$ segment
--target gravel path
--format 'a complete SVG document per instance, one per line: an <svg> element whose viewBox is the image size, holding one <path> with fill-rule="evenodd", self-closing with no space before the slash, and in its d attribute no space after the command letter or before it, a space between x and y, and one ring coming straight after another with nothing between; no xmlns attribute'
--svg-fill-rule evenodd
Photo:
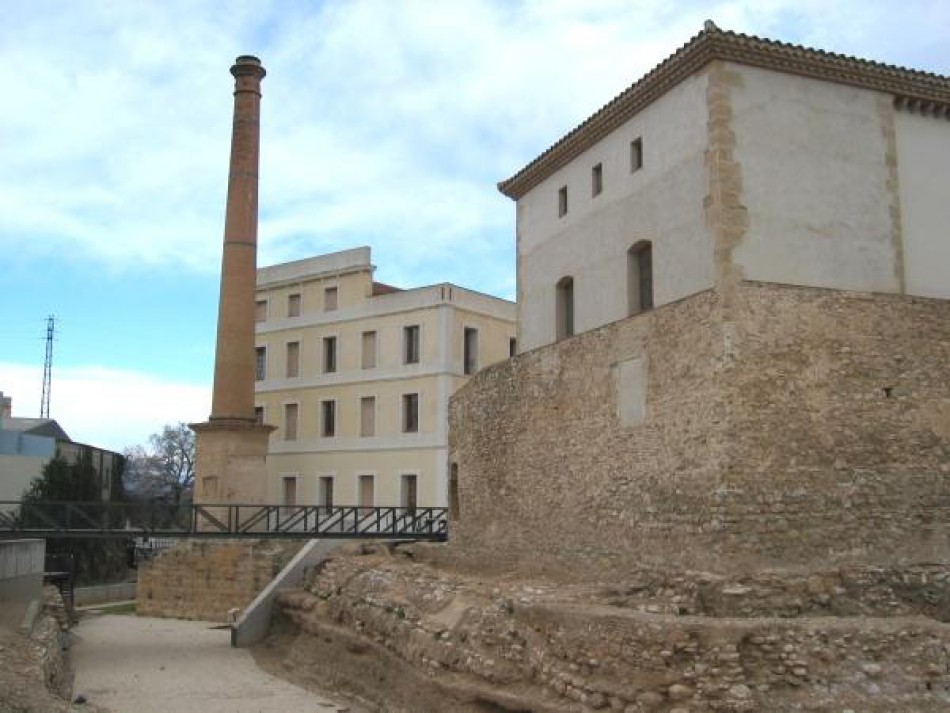
<svg viewBox="0 0 950 713"><path fill-rule="evenodd" d="M260 670L248 650L231 648L229 629L215 629L211 623L104 614L86 616L74 630L75 641L72 653L76 673L74 691L113 713L337 713L349 710L347 706L335 703Z"/></svg>

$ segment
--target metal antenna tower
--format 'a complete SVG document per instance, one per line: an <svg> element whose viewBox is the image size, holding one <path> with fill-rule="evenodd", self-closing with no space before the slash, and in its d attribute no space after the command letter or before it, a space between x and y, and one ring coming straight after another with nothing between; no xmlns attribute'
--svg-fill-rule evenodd
<svg viewBox="0 0 950 713"><path fill-rule="evenodd" d="M51 370L52 364L53 346L55 331L55 317L51 314L47 320L45 356L43 377L40 418L50 418L50 413Z"/></svg>

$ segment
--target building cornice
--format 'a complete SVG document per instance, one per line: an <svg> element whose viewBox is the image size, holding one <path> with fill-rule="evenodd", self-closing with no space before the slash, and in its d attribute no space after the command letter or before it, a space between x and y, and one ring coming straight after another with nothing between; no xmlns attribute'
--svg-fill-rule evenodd
<svg viewBox="0 0 950 713"><path fill-rule="evenodd" d="M673 54L579 125L513 176L499 183L497 188L505 195L516 200L682 82L716 59L891 94L898 108L908 108L926 114L950 118L950 77L905 68L782 42L722 30L708 22L706 28Z"/></svg>

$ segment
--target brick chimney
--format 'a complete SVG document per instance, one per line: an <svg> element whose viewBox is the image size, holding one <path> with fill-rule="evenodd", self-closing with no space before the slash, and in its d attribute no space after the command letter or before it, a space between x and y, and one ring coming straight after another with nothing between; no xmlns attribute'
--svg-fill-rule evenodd
<svg viewBox="0 0 950 713"><path fill-rule="evenodd" d="M224 234L214 377L211 415L207 422L190 425L196 433L196 482L194 501L198 503L221 503L228 502L261 503L266 495L266 473L264 462L271 427L256 423L254 408L255 364L255 301L257 248L261 81L266 73L258 57L244 55L237 58L230 71L235 80L232 138Z"/></svg>

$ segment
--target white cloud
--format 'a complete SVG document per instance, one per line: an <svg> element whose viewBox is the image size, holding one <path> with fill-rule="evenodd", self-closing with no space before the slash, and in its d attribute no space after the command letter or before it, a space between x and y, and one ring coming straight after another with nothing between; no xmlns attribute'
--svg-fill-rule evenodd
<svg viewBox="0 0 950 713"><path fill-rule="evenodd" d="M211 397L210 388L159 379L149 374L91 366L54 369L50 403L51 415L74 441L118 451L135 444L145 444L150 434L160 431L166 423L205 421L210 411ZM34 366L0 361L0 390L13 399L13 416L38 417L43 374Z"/></svg>
<svg viewBox="0 0 950 713"><path fill-rule="evenodd" d="M827 3L823 0L733 0L675 3L624 0L519 2L495 0L417 1L237 2L209 5L182 0L159 3L36 2L9 7L0 34L0 62L18 69L6 78L0 125L5 154L0 170L0 247L23 254L77 254L126 268L168 263L211 275L217 269L223 220L231 105L230 60L244 51L259 54L265 63L261 224L263 263L371 242L393 273L434 278L446 256L461 254L481 266L475 285L510 281L513 214L494 187L695 34L708 16L726 28L947 71L948 3L935 1L903 2L898 13L885 1Z"/></svg>

